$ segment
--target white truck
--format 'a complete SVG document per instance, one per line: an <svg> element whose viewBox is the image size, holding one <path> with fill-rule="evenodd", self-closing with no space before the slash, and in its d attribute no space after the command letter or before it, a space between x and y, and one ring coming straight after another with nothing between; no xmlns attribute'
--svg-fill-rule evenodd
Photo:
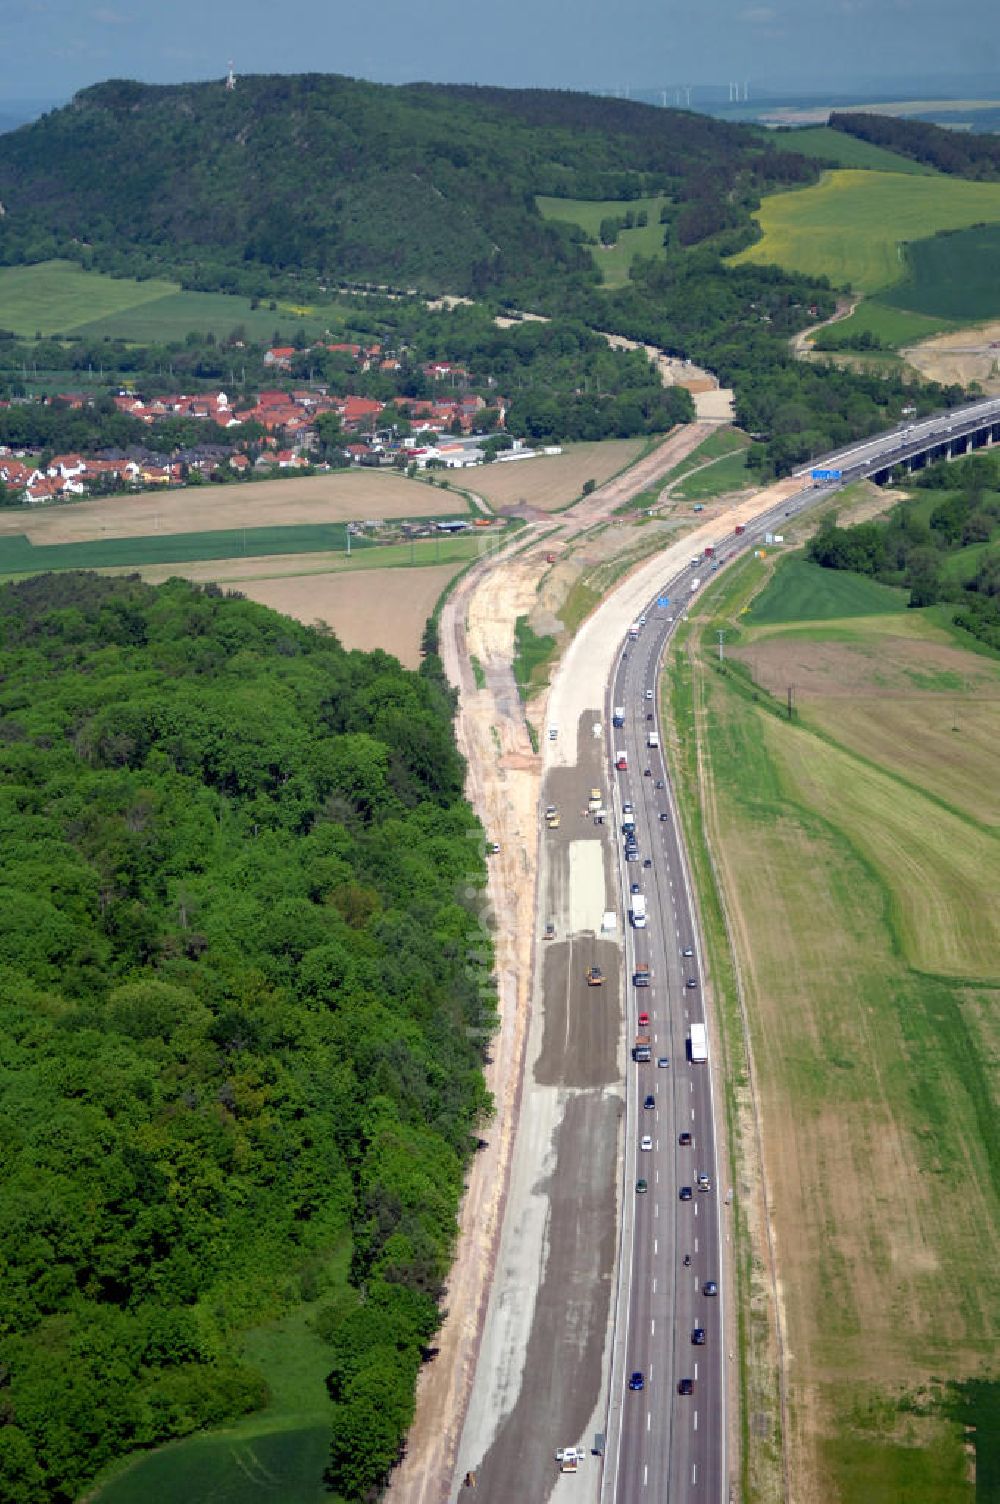
<svg viewBox="0 0 1000 1504"><path fill-rule="evenodd" d="M659 748L660 744L659 732L652 730L648 732L647 741L647 747L654 749Z"/></svg>
<svg viewBox="0 0 1000 1504"><path fill-rule="evenodd" d="M691 1023L690 1028L690 1058L693 1063L706 1063L708 1058L707 1043L707 1032L704 1023Z"/></svg>
<svg viewBox="0 0 1000 1504"><path fill-rule="evenodd" d="M613 709L612 723L614 728L623 728L625 724L626 711L624 706L615 706Z"/></svg>
<svg viewBox="0 0 1000 1504"><path fill-rule="evenodd" d="M577 1473L579 1461L582 1455L582 1449L575 1447L561 1447L555 1451L555 1461L560 1464L560 1472L565 1473Z"/></svg>
<svg viewBox="0 0 1000 1504"><path fill-rule="evenodd" d="M691 581L690 590L693 593L699 589L701 582L700 578L696 578Z"/></svg>
<svg viewBox="0 0 1000 1504"><path fill-rule="evenodd" d="M634 894L631 898L631 905L630 909L632 922L634 929L646 928L647 923L647 913L645 896L641 894Z"/></svg>

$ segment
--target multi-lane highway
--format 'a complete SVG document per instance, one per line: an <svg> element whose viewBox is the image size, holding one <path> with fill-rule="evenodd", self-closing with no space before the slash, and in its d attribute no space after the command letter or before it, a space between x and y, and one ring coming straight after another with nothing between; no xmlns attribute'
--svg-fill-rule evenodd
<svg viewBox="0 0 1000 1504"><path fill-rule="evenodd" d="M964 452L1000 438L1000 433L988 433L1000 423L1000 399L989 398L911 423L905 423L898 428L845 448L818 461L825 468L840 470L844 480L881 475L894 467L925 456L931 459L944 457L950 453ZM804 478L809 473L807 467L796 473Z"/></svg>
<svg viewBox="0 0 1000 1504"><path fill-rule="evenodd" d="M674 800L662 753L667 729L662 725L657 675L666 644L691 602L718 568L838 487L817 487L803 470L804 488L746 526L739 536L720 530L715 541L663 585L646 607L637 639L625 641L607 694L608 750L614 787L623 909L626 917L624 994L627 1043L648 1032L652 1060L628 1065L619 1300L609 1397L608 1446L602 1489L603 1501L686 1500L720 1504L729 1496L726 1401L725 1265L727 1188L718 1181L711 1063L690 1060L690 1024L707 1022L700 942ZM1000 402L991 399L903 427L819 461L822 468L840 472L840 482L884 472L921 454L930 457L1000 439ZM628 924L633 887L644 895L649 918L643 929ZM625 814L634 815L638 855L629 855L621 830ZM634 986L636 967L649 966L650 986ZM625 708L624 726L612 726L615 706ZM619 750L626 752L627 771L615 768ZM698 1174L707 1174L710 1189L698 1191ZM718 1294L705 1295L706 1281L712 1281Z"/></svg>
<svg viewBox="0 0 1000 1504"><path fill-rule="evenodd" d="M649 1036L651 1060L639 1064L630 1058L626 1113L625 1198L631 1198L622 1256L627 1293L619 1313L620 1362L616 1366L612 1404L620 1404L620 1425L612 1429L605 1497L623 1501L673 1499L720 1501L725 1487L725 1375L722 1314L724 1281L710 1067L690 1059L690 1025L705 1021L698 935L661 745L663 737L657 698L658 663L677 607L653 607L619 659L610 705L624 710L624 727L612 728L613 752L627 754L628 771L614 770L617 826L634 813L637 855L622 848L623 907L627 916L639 888L648 908L647 926L626 930L626 1025L630 1046L637 1035ZM649 986L634 985L642 967L648 967ZM690 575L670 587L690 591ZM708 1190L699 1189L699 1176L707 1177Z"/></svg>
<svg viewBox="0 0 1000 1504"><path fill-rule="evenodd" d="M646 565L585 626L570 648L552 694L542 804L561 811L561 824L542 832L539 858L538 960L509 1200L473 1392L458 1456L456 1492L471 1478L481 1499L599 1497L603 1501L726 1504L734 1460L727 1454L728 1318L728 1184L718 1179L713 1114L712 996L706 979L674 800L661 751L671 728L661 724L657 672L671 633L719 567L837 488L803 478L801 488L757 515L749 506L699 527L684 568ZM846 479L888 471L895 463L1000 439L1000 402L974 404L850 448L820 462ZM560 1478L553 1450L571 1444L583 1448L577 1476ZM630 1054L642 1011L649 1014L651 1061L634 1062ZM608 823L595 829L587 796L605 776ZM688 1058L691 1024L708 1023L708 1063ZM634 601L645 618L636 638L612 647ZM635 929L627 922L634 882L647 902L648 925ZM621 835L626 803L633 805L637 851L631 860ZM603 923L618 886L625 934ZM604 969L606 985L588 989L585 974L594 963ZM625 1080L621 1086L619 1001L625 1016ZM614 1260L616 1186L621 1207L620 1258ZM633 985L641 965L650 967L650 987ZM624 725L612 729L613 707L625 708ZM618 751L626 752L627 769L614 768ZM642 1373L642 1388L628 1386L633 1373ZM621 1131L625 1158L615 1163Z"/></svg>

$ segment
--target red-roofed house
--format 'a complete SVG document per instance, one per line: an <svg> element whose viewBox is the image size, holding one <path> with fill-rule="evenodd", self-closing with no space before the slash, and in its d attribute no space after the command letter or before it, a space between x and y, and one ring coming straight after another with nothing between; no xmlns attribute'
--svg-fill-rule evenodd
<svg viewBox="0 0 1000 1504"><path fill-rule="evenodd" d="M270 347L265 353L263 360L264 365L277 367L281 369L289 369L292 359L299 353L294 346Z"/></svg>
<svg viewBox="0 0 1000 1504"><path fill-rule="evenodd" d="M350 395L342 399L339 409L344 427L356 429L374 418L382 409L385 404L374 399Z"/></svg>

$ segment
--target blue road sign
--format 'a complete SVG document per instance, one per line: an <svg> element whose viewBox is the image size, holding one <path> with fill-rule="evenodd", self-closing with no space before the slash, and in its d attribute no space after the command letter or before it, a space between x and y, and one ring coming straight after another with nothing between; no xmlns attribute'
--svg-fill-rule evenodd
<svg viewBox="0 0 1000 1504"><path fill-rule="evenodd" d="M842 479L842 470L834 468L816 468L811 471L811 477L815 480L838 480Z"/></svg>
<svg viewBox="0 0 1000 1504"><path fill-rule="evenodd" d="M658 596L657 606L661 608L666 608L670 605L669 597L665 595Z"/></svg>

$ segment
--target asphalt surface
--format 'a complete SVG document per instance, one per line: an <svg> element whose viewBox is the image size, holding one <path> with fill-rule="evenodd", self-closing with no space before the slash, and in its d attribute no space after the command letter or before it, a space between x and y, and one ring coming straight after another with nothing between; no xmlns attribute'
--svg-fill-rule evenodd
<svg viewBox="0 0 1000 1504"><path fill-rule="evenodd" d="M622 1261L628 1287L618 1321L619 1343L611 1391L620 1404L620 1424L610 1428L606 1495L623 1501L673 1499L720 1501L726 1489L723 1301L724 1279L710 1065L689 1060L689 1033L692 1022L706 1022L699 942L662 750L647 745L651 731L664 738L656 696L660 656L678 610L671 594L669 607L651 607L637 640L628 642L614 679L610 705L625 708L625 727L612 731L615 752L626 750L629 771L616 773L617 824L627 803L633 804L640 860L622 863L623 903L628 907L634 882L647 898L647 927L630 929L626 940L627 978L626 1028L630 1044L638 1031L651 1035L652 1061L628 1065L625 1170L626 1211ZM650 967L651 985L634 987L631 976L639 962ZM697 1173L708 1174L711 1190L697 1190ZM643 1389L629 1389L631 1374L642 1373ZM639 1030L638 1012L649 1012L650 1028ZM695 1327L705 1332L704 1346L691 1342ZM705 1281L714 1281L720 1293L706 1297ZM691 1380L692 1394L679 1394L680 1380ZM680 1200L681 1187L691 1187L690 1200ZM648 1182L645 1194L636 1191L639 1177ZM682 1131L691 1135L691 1145L679 1144ZM650 1150L639 1147L645 1135L653 1141Z"/></svg>
<svg viewBox="0 0 1000 1504"><path fill-rule="evenodd" d="M840 470L844 481L881 474L893 466L926 454L931 461L945 457L949 452L962 453L986 445L986 429L1000 425L1000 399L989 398L914 423L902 424L899 428L839 451L816 462L817 467ZM805 479L811 467L805 467L797 475ZM991 442L1000 440L1000 431L994 431Z"/></svg>

